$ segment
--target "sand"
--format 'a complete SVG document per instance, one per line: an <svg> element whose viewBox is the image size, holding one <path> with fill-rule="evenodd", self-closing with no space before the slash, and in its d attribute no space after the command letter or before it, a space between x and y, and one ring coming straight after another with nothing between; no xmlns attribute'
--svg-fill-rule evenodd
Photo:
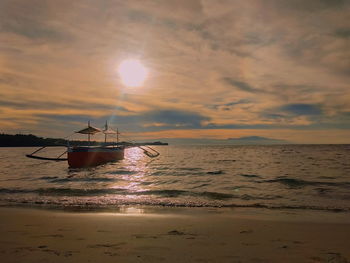
<svg viewBox="0 0 350 263"><path fill-rule="evenodd" d="M0 262L194 262L350 262L350 215L346 213L309 212L290 210L281 211L260 209L157 208L124 208L115 211L103 212L67 212L51 210L19 208L0 208Z"/></svg>

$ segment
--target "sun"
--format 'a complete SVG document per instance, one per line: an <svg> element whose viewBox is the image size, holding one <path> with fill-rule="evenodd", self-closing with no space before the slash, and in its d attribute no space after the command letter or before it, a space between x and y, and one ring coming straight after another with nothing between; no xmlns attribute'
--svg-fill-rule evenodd
<svg viewBox="0 0 350 263"><path fill-rule="evenodd" d="M132 59L128 59L121 62L118 69L119 74L124 85L128 86L129 87L137 87L142 86L142 85L146 78L148 73L147 70L142 64L139 60Z"/></svg>

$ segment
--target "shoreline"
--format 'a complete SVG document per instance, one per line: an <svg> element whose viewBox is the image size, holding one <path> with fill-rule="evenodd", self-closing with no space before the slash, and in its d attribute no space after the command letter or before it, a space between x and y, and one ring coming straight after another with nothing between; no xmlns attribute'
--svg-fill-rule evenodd
<svg viewBox="0 0 350 263"><path fill-rule="evenodd" d="M175 203L173 204L162 203L156 204L144 204L137 202L130 202L98 205L94 203L89 203L87 202L74 205L65 205L61 203L52 203L50 202L46 203L42 201L30 202L13 202L5 201L0 203L0 208L16 208L46 210L72 212L122 212L129 207L142 209L146 212L150 211L154 211L158 209L164 211L168 209L176 209L179 211L183 210L194 211L218 209L224 211L240 210L245 211L251 210L258 211L271 211L271 213L278 213L282 211L288 211L298 213L312 213L335 214L339 214L350 215L350 208L333 207L301 206L284 205L280 206L257 204L250 204L220 205L187 205L189 204L184 205Z"/></svg>
<svg viewBox="0 0 350 263"><path fill-rule="evenodd" d="M63 262L95 262L99 260L103 262L343 262L349 262L348 238L350 234L350 214L319 211L274 210L251 208L190 208L123 206L113 211L71 211L16 207L0 207L0 237L2 262Z"/></svg>
<svg viewBox="0 0 350 263"><path fill-rule="evenodd" d="M210 214L219 214L228 217L239 219L264 220L292 222L302 221L327 223L325 222L338 223L350 223L350 212L347 210L314 209L269 207L241 206L224 207L208 206L173 206L151 205L128 204L104 206L100 207L92 206L83 207L79 206L66 207L45 205L18 205L2 204L0 207L0 215L3 210L21 210L35 212L73 214L111 214L131 216L140 215L146 215L150 216L155 215L167 215L198 216Z"/></svg>

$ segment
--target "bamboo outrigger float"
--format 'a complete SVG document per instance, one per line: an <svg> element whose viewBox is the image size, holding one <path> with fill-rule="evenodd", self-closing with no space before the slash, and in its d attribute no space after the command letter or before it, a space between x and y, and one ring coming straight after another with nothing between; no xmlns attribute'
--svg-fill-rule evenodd
<svg viewBox="0 0 350 263"><path fill-rule="evenodd" d="M143 150L143 153L149 157L152 158L159 156L159 152L152 148L148 146L140 146L130 143L129 142L127 146L119 143L119 130L115 131L108 127L107 121L103 130L98 128L91 126L89 121L88 126L85 128L74 133L84 134L88 136L88 143L90 144L91 135L98 133L104 133L105 137L105 145L93 146L90 145L86 146L70 146L68 140L67 150L55 158L46 157L34 155L48 146L43 146L32 153L25 156L36 159L54 161L68 161L69 167L74 168L79 168L96 166L110 162L116 161L124 159L124 151L126 148L137 147ZM111 145L107 145L107 135L112 135L112 134L116 135L117 139L116 143ZM67 153L67 158L61 157Z"/></svg>

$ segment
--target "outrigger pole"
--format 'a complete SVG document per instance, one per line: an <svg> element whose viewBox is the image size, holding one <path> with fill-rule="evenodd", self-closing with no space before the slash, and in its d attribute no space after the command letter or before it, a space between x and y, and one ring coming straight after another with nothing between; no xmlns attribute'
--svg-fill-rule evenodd
<svg viewBox="0 0 350 263"><path fill-rule="evenodd" d="M66 158L59 158L68 152L66 151L68 150L65 151L57 157L56 158L44 157L39 156L35 155L34 154L42 150L47 147L49 146L44 146L36 150L30 154L27 154L26 157L30 158L43 160L58 161L65 161L69 160Z"/></svg>

